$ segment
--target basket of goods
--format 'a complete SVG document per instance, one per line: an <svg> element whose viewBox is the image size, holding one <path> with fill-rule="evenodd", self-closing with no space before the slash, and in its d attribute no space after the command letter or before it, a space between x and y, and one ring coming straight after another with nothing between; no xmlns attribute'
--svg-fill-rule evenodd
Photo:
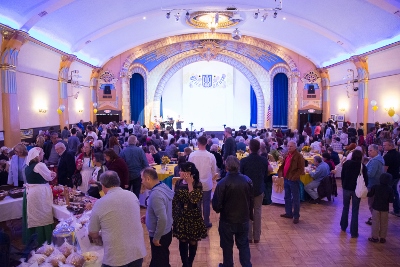
<svg viewBox="0 0 400 267"><path fill-rule="evenodd" d="M23 194L25 189L23 188L14 188L10 190L9 189L8 195L13 198L18 198L23 197Z"/></svg>
<svg viewBox="0 0 400 267"><path fill-rule="evenodd" d="M0 201L4 199L7 195L8 194L7 191L1 190L0 191Z"/></svg>
<svg viewBox="0 0 400 267"><path fill-rule="evenodd" d="M169 163L170 163L170 161L169 157L165 156L164 155L161 159L161 163L165 165Z"/></svg>
<svg viewBox="0 0 400 267"><path fill-rule="evenodd" d="M311 147L309 146L304 146L302 149L303 152L309 153L311 151Z"/></svg>
<svg viewBox="0 0 400 267"><path fill-rule="evenodd" d="M70 202L70 203L66 208L74 215L80 214L84 212L85 208L85 203L83 202Z"/></svg>

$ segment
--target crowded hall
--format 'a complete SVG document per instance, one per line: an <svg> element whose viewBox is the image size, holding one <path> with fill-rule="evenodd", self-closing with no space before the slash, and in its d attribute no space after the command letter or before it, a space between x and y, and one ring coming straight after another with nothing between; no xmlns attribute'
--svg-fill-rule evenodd
<svg viewBox="0 0 400 267"><path fill-rule="evenodd" d="M0 267L146 267L383 266L400 266L400 0L221 0L217 1L169 0L136 1L74 0L0 0L0 262Z"/></svg>

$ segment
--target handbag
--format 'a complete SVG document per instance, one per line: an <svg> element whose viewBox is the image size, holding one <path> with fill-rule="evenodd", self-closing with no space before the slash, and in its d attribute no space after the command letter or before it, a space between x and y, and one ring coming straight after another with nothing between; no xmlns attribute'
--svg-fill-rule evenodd
<svg viewBox="0 0 400 267"><path fill-rule="evenodd" d="M356 190L355 188L355 193L358 198L364 198L367 196L368 190L365 184L364 178L362 173L362 169L363 165L361 162L361 167L359 175L357 179Z"/></svg>
<svg viewBox="0 0 400 267"><path fill-rule="evenodd" d="M76 187L81 186L82 184L82 176L80 172L81 171L78 171L74 173L71 178L72 178L73 185Z"/></svg>

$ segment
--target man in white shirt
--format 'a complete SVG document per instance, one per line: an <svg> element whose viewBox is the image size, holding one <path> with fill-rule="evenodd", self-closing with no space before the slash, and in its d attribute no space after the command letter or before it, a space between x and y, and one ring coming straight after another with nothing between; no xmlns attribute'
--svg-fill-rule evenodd
<svg viewBox="0 0 400 267"><path fill-rule="evenodd" d="M96 140L97 142L98 137L96 133L93 131L93 127L90 125L88 125L87 128L87 136L92 136L95 142Z"/></svg>
<svg viewBox="0 0 400 267"><path fill-rule="evenodd" d="M211 134L211 139L213 143L214 144L220 145L219 144L219 139L214 135L216 134Z"/></svg>
<svg viewBox="0 0 400 267"><path fill-rule="evenodd" d="M188 161L194 163L197 169L199 170L200 178L203 188L203 197L202 201L203 211L203 216L206 227L209 228L213 226L210 222L210 210L211 194L213 185L213 181L212 179L215 174L217 169L216 164L216 160L214 155L206 150L207 140L206 136L200 136L197 140L199 150L192 152L189 156Z"/></svg>

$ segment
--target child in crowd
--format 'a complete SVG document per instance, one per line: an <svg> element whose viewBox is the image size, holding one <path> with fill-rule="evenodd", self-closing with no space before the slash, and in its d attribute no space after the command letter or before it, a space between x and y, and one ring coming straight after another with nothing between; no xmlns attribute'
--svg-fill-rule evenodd
<svg viewBox="0 0 400 267"><path fill-rule="evenodd" d="M384 243L386 242L386 238L388 227L388 219L389 203L393 203L394 197L393 191L390 185L392 179L392 175L388 173L383 173L380 177L380 185L374 185L368 193L367 196L370 197L374 197L372 206L373 210L372 215L372 225L371 236L368 240L375 243L379 242Z"/></svg>

